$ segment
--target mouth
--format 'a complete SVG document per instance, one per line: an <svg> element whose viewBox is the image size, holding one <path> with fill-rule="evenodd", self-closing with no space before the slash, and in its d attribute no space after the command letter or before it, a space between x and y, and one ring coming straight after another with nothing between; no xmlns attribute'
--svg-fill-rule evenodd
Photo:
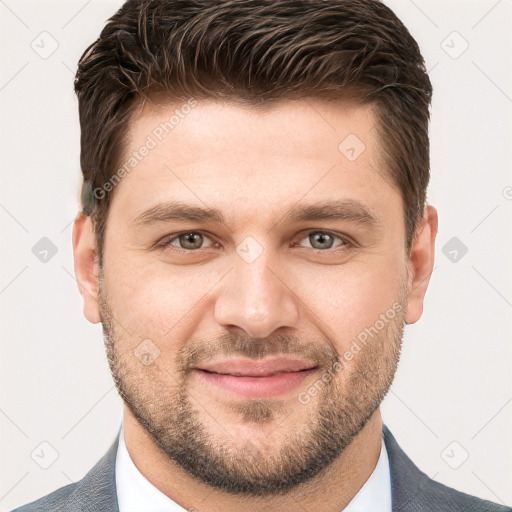
<svg viewBox="0 0 512 512"><path fill-rule="evenodd" d="M278 396L297 388L306 378L314 373L318 368L315 362L289 358L277 358L257 361L245 359L236 359L217 361L202 365L194 369L202 381L224 392L250 398L261 398Z"/></svg>

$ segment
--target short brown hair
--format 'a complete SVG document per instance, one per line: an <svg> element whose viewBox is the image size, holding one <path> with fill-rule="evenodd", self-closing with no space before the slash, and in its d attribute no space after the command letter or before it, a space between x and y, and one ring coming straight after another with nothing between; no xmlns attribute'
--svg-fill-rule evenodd
<svg viewBox="0 0 512 512"><path fill-rule="evenodd" d="M416 226L423 213L430 172L428 126L432 87L417 43L403 24L387 6L376 0L128 0L108 21L97 40L88 47L80 59L75 81L75 90L78 98L81 132L81 165L84 181L91 187L101 188L113 176L121 162L130 117L143 99L162 93L170 99L201 98L236 99L255 105L290 98L328 96L341 99L351 98L362 105L371 105L375 108L379 137L387 174L401 191L404 207L407 249L411 245ZM92 215L101 266L105 228L112 191L83 210Z"/></svg>

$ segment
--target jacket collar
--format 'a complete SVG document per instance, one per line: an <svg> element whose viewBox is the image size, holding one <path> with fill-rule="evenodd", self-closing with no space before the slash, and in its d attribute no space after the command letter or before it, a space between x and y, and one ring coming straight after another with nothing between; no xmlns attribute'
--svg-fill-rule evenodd
<svg viewBox="0 0 512 512"><path fill-rule="evenodd" d="M78 484L70 497L74 503L82 503L87 504L87 510L91 512L119 512L119 507L117 498L115 468L116 464L116 457L121 429L117 435L115 440L107 452L85 476Z"/></svg>
<svg viewBox="0 0 512 512"><path fill-rule="evenodd" d="M425 487L427 487L431 481L429 477L419 469L403 451L398 444L388 428L384 424L383 429L383 434L384 440L388 454L390 467L392 494L392 508L393 512L423 510L415 508L414 504L417 503L418 496Z"/></svg>

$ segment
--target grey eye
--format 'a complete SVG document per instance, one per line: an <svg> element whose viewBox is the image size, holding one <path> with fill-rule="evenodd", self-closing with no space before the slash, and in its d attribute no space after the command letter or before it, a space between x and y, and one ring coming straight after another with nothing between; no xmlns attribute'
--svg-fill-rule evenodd
<svg viewBox="0 0 512 512"><path fill-rule="evenodd" d="M185 233L179 236L179 241L182 248L185 249L191 250L200 248L203 242L203 236L198 233L191 232L189 233Z"/></svg>
<svg viewBox="0 0 512 512"><path fill-rule="evenodd" d="M328 249L332 247L334 242L333 236L327 233L318 232L316 233L311 233L309 236L309 240L312 246L316 249Z"/></svg>

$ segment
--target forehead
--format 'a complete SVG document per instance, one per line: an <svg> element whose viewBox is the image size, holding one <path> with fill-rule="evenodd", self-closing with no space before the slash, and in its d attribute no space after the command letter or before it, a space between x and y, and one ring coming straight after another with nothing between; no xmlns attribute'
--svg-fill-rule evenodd
<svg viewBox="0 0 512 512"><path fill-rule="evenodd" d="M111 208L119 207L128 220L133 220L145 210L162 202L174 200L222 209L226 217L239 218L267 214L269 221L298 201L313 202L319 199L343 199L367 203L369 210L391 198L396 202L399 192L386 176L380 156L375 117L370 107L309 98L293 101L284 101L262 108L237 103L208 100L176 102L155 105L148 101L133 115L121 166L125 170L122 181L116 187Z"/></svg>

